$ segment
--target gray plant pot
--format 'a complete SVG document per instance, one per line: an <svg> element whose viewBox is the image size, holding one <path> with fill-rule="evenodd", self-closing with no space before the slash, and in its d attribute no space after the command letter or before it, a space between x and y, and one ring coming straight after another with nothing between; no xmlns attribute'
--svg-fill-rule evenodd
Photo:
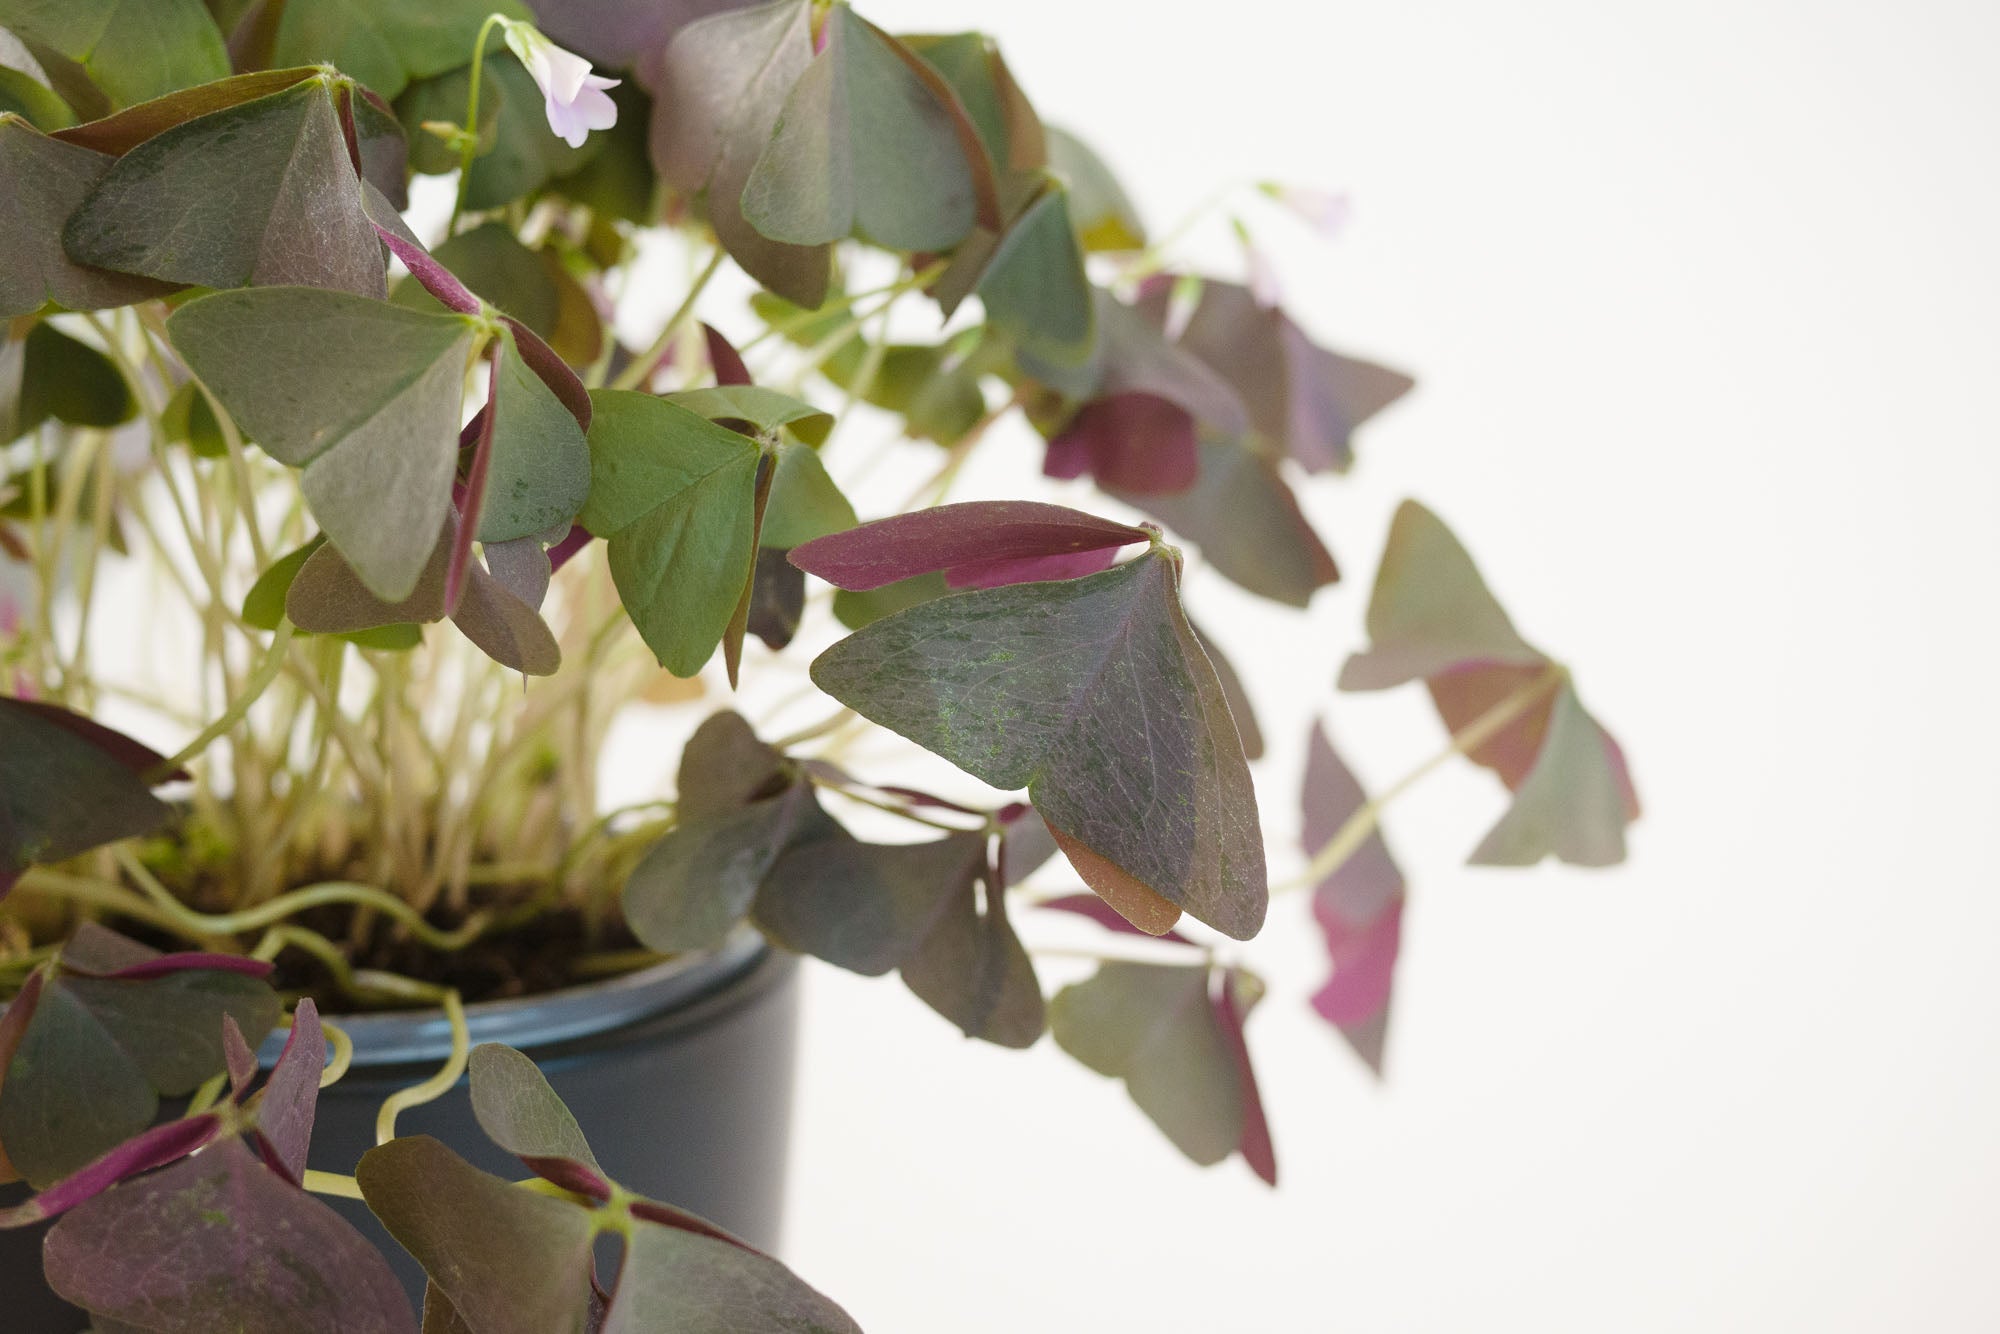
<svg viewBox="0 0 2000 1334"><path fill-rule="evenodd" d="M796 962L747 932L711 956L671 961L640 972L544 996L468 1006L471 1041L506 1043L530 1055L574 1112L606 1172L629 1188L692 1210L768 1250L779 1242L796 1036ZM374 1141L377 1111L386 1094L433 1075L450 1051L450 1028L439 1011L347 1016L338 1021L356 1043L352 1068L320 1097L310 1166L347 1175ZM40 1276L40 1241L45 1227L0 1233L0 1328L11 1334L71 1334L89 1327L82 1313L53 1297ZM511 1179L526 1175L519 1162L488 1144L473 1118L464 1080L444 1098L400 1115L397 1134L432 1134L479 1167ZM361 1202L322 1196L385 1252L417 1305L424 1291L422 1269L390 1239ZM269 1063L282 1045L281 1033L259 1053ZM0 1205L24 1196L20 1187L0 1188Z"/></svg>

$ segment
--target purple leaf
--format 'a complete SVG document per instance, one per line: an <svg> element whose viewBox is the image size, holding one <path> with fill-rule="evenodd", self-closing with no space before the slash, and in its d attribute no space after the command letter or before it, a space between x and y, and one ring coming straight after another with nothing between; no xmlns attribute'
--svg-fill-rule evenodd
<svg viewBox="0 0 2000 1334"><path fill-rule="evenodd" d="M602 1334L721 1334L725 1331L789 1331L798 1334L860 1334L860 1327L840 1307L776 1261L726 1239L718 1239L676 1226L658 1226L644 1220L633 1225Z"/></svg>
<svg viewBox="0 0 2000 1334"><path fill-rule="evenodd" d="M486 358L492 373L488 400L461 434L461 447L467 432L472 434L472 458L462 493L458 498L459 518L455 525L445 579L445 610L448 615L457 611L466 569L484 505L498 415L499 361L498 344L489 345Z"/></svg>
<svg viewBox="0 0 2000 1334"><path fill-rule="evenodd" d="M1238 967L1225 970L1212 997L1217 1023L1235 1060L1243 1101L1243 1128L1238 1150L1256 1175L1274 1189L1278 1184L1275 1150L1244 1033L1244 1019L1263 992L1260 984Z"/></svg>
<svg viewBox="0 0 2000 1334"><path fill-rule="evenodd" d="M59 862L91 848L156 829L171 817L171 810L151 793L149 780L164 761L157 753L80 715L53 705L0 696L0 791L8 794L0 824L0 896L31 864Z"/></svg>
<svg viewBox="0 0 2000 1334"><path fill-rule="evenodd" d="M258 1071L257 1055L247 1043L233 1017L225 1015L223 1019L223 1042L226 1066L230 1081L232 1100L240 1102L248 1091Z"/></svg>
<svg viewBox="0 0 2000 1334"><path fill-rule="evenodd" d="M1069 913L1084 917L1106 928L1120 933L1145 936L1149 935L1128 921L1101 898L1092 893L1081 893L1042 901L1034 905L1038 908ZM1195 943L1178 930L1171 929L1153 938L1189 945Z"/></svg>
<svg viewBox="0 0 2000 1334"><path fill-rule="evenodd" d="M0 1213L0 1228L20 1227L58 1216L94 1198L129 1177L172 1163L212 1142L221 1131L222 1120L214 1113L204 1113L149 1128L76 1172L51 1185L30 1200Z"/></svg>
<svg viewBox="0 0 2000 1334"><path fill-rule="evenodd" d="M953 567L946 575L947 586L954 588L985 588L1020 583L1073 579L1105 571L1117 562L1118 549L1108 547L1095 550L1046 556L967 563Z"/></svg>
<svg viewBox="0 0 2000 1334"><path fill-rule="evenodd" d="M724 335L707 323L703 323L702 328L711 365L718 386L747 386L754 382L740 354Z"/></svg>
<svg viewBox="0 0 2000 1334"><path fill-rule="evenodd" d="M1142 495L1186 492L1197 483L1200 467L1194 418L1181 406L1148 392L1116 394L1087 403L1050 442L1044 466L1046 476L1070 479L1088 474L1106 488Z"/></svg>
<svg viewBox="0 0 2000 1334"><path fill-rule="evenodd" d="M172 1334L205 1334L224 1329L284 1331L288 1334L416 1334L416 1322L399 1284L382 1255L332 1209L268 1171L239 1140L229 1139L162 1171L126 1184L77 1208L58 1223L44 1241L45 1270L56 1293L106 1319Z"/></svg>
<svg viewBox="0 0 2000 1334"><path fill-rule="evenodd" d="M167 954L107 971L100 972L79 965L73 952L66 950L64 961L70 972L86 975L127 980L146 980L192 970L233 972L260 979L268 979L273 971L273 963L240 955L192 951Z"/></svg>
<svg viewBox="0 0 2000 1334"><path fill-rule="evenodd" d="M447 308L462 314L478 314L481 304L477 296L444 265L436 259L405 230L387 226L374 215L370 219L378 237L406 267L421 286Z"/></svg>
<svg viewBox="0 0 2000 1334"><path fill-rule="evenodd" d="M1029 804L1017 802L1004 807L997 815L1001 828L998 848L996 873L1003 888L1012 888L1055 856L1059 850L1046 824Z"/></svg>
<svg viewBox="0 0 2000 1334"><path fill-rule="evenodd" d="M1343 862L1314 887L1313 913L1324 937L1334 970L1331 980L1313 997L1312 1005L1328 1022L1340 1028L1355 1051L1377 1074L1381 1072L1406 886L1378 828ZM1323 728L1315 726L1309 739L1302 802L1301 844L1310 857L1327 845L1366 802L1365 792L1332 746Z"/></svg>
<svg viewBox="0 0 2000 1334"><path fill-rule="evenodd" d="M567 535L547 551L552 570L559 570L585 548L593 539L593 535L580 525L572 525Z"/></svg>
<svg viewBox="0 0 2000 1334"><path fill-rule="evenodd" d="M535 332L514 318L503 314L501 318L513 335L521 360L550 390L575 419L580 429L587 431L592 420L592 404L586 389L572 368Z"/></svg>
<svg viewBox="0 0 2000 1334"><path fill-rule="evenodd" d="M1060 506L1023 500L953 504L897 516L810 541L792 551L791 562L843 589L862 592L933 571L945 571L948 580L959 566L973 566L974 577L997 561L1022 561L1116 548L1153 539L1151 532Z"/></svg>
<svg viewBox="0 0 2000 1334"><path fill-rule="evenodd" d="M634 1217L686 1232L724 1242L755 1254L762 1255L762 1251L700 1216L677 1206L647 1199L634 1200L631 1207Z"/></svg>
<svg viewBox="0 0 2000 1334"><path fill-rule="evenodd" d="M294 1185L301 1183L306 1166L321 1077L326 1063L326 1044L315 1003L308 997L300 999L294 1011L292 1029L257 1105L257 1131L271 1166Z"/></svg>
<svg viewBox="0 0 2000 1334"><path fill-rule="evenodd" d="M11 1000L4 1012L0 1012L0 1099L4 1099L4 1091L8 1072L23 1035L37 1005L44 984L45 972L37 969L28 975L21 988ZM20 1180L20 1174L8 1157L4 1143L0 1143L0 1185Z"/></svg>

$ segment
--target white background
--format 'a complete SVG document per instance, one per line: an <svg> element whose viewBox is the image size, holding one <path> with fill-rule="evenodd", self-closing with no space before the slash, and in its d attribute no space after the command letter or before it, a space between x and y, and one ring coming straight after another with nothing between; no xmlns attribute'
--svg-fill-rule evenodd
<svg viewBox="0 0 2000 1334"><path fill-rule="evenodd" d="M1253 681L1275 746L1258 776L1281 873L1289 870L1300 736L1319 710L1367 781L1384 784L1440 744L1421 692L1336 699L1331 676L1359 636L1366 591L1394 500L1419 495L1460 532L1524 633L1573 665L1588 704L1626 742L1647 807L1628 866L1612 873L1469 871L1461 860L1504 804L1490 775L1453 768L1391 811L1388 834L1413 883L1386 1081L1378 1086L1304 1004L1324 968L1301 901L1286 901L1248 955L1275 983L1251 1026L1284 1177L1269 1193L1239 1163L1189 1167L1109 1082L1044 1044L1024 1055L966 1043L897 984L811 969L788 1256L877 1334L942 1331L1985 1330L2000 1328L2000 889L1995 872L1994 602L2000 347L2000 14L1991 3L1409 1L1376 5L1239 0L1225 6L875 0L862 10L892 30L993 29L1046 116L1081 129L1117 164L1156 229L1224 180L1272 177L1348 191L1354 222L1330 245L1246 202L1303 321L1334 345L1411 369L1421 388L1362 435L1356 476L1311 488L1309 503L1349 573L1303 620L1197 577L1192 595ZM1228 274L1240 263L1224 226L1194 232L1193 255ZM1036 466L1024 439L996 485Z"/></svg>

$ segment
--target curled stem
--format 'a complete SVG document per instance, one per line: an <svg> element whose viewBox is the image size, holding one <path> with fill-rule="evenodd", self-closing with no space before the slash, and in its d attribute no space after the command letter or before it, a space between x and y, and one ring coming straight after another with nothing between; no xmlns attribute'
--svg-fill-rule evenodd
<svg viewBox="0 0 2000 1334"><path fill-rule="evenodd" d="M452 1045L450 1054L442 1068L429 1079L397 1091L384 1100L377 1119L376 1134L378 1146L395 1138L395 1123L400 1112L434 1101L454 1087L466 1068L469 1054L469 1034L460 994L456 989L446 989L441 998L442 1006L451 1025Z"/></svg>

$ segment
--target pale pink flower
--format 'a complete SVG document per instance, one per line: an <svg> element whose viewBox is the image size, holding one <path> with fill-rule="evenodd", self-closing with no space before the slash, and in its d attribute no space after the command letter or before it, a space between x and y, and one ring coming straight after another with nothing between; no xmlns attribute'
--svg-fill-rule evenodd
<svg viewBox="0 0 2000 1334"><path fill-rule="evenodd" d="M616 122L617 109L605 90L617 86L621 81L594 75L589 61L556 45L530 24L509 20L503 24L505 42L525 66L545 95L545 113L552 131L572 148L582 147L590 131L610 129Z"/></svg>
<svg viewBox="0 0 2000 1334"><path fill-rule="evenodd" d="M1271 182L1260 183L1259 189L1269 197L1298 216L1323 237L1329 239L1337 237L1347 224L1351 210L1350 200L1345 194L1322 190L1289 186Z"/></svg>

